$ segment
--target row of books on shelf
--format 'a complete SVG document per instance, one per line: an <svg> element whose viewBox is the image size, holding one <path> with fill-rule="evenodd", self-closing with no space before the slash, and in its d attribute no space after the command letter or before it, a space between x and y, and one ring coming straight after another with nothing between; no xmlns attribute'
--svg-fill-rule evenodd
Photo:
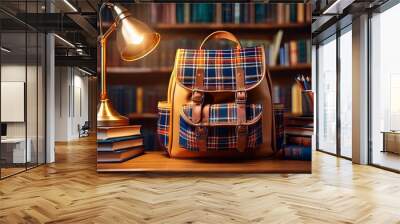
<svg viewBox="0 0 400 224"><path fill-rule="evenodd" d="M140 125L131 125L127 126L107 127L97 127L97 162L103 163L108 162L123 162L144 153L144 143Z"/></svg>
<svg viewBox="0 0 400 224"><path fill-rule="evenodd" d="M248 40L244 39L240 41L242 46L245 47L264 46L265 50L266 65L273 66L279 65L284 66L291 66L301 64L311 64L311 43L310 39L291 40L280 44L282 37L282 33L280 33L279 37L274 38L274 40ZM159 48L145 58L129 64L120 60L113 61L112 64L117 64L140 68L149 68L156 69L171 68L174 63L176 51L178 48L193 49L197 49L200 44L200 40L192 39L177 39L173 40L167 40L160 44ZM224 41L212 42L207 46L210 49L224 49L233 47L230 42ZM280 38L280 40L276 39Z"/></svg>
<svg viewBox="0 0 400 224"><path fill-rule="evenodd" d="M307 63L311 63L311 42L308 38L308 40L304 40L300 39L302 40L293 40L285 43L280 47L279 52L279 65L289 66L290 65L302 64Z"/></svg>
<svg viewBox="0 0 400 224"><path fill-rule="evenodd" d="M291 86L289 85L274 85L272 89L272 102L276 104L281 104L283 108L284 108L288 111L291 111L291 106L292 108L291 101L291 96L292 98L291 91Z"/></svg>
<svg viewBox="0 0 400 224"><path fill-rule="evenodd" d="M285 120L285 146L283 152L283 159L300 160L306 160L310 162L312 153L312 139L314 123L313 117L295 116L288 116Z"/></svg>
<svg viewBox="0 0 400 224"><path fill-rule="evenodd" d="M309 4L298 3L288 4L279 3L275 4L251 3L170 3L168 4L154 4L148 5L151 9L151 14L149 15L151 23L155 24L159 23L170 24L208 23L226 23L241 24L246 23L250 24L263 23L276 23L280 24L299 23L311 22L311 5ZM139 10L146 10L142 8Z"/></svg>
<svg viewBox="0 0 400 224"><path fill-rule="evenodd" d="M125 85L108 85L108 92L111 102L113 102L113 105L119 113L124 115L128 115L132 113L157 113L157 103L160 101L165 100L166 97L167 87L166 85L157 85L146 88L141 86Z"/></svg>

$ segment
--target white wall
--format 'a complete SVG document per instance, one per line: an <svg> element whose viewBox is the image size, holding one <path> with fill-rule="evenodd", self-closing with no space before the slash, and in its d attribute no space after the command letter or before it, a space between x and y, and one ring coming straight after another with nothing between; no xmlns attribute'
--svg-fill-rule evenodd
<svg viewBox="0 0 400 224"><path fill-rule="evenodd" d="M69 67L56 67L55 100L55 140L58 141L70 141L79 137L78 129L78 125L83 125L85 121L88 121L88 78L84 76L84 74L75 68Z"/></svg>
<svg viewBox="0 0 400 224"><path fill-rule="evenodd" d="M25 67L25 65L11 64L6 64L1 66L1 81L11 81L26 82L25 78L26 74L26 68L29 74L35 72L36 74L36 67L31 66ZM7 137L25 137L25 122L7 122ZM27 97L28 97L27 102L33 102L32 96L36 98L36 89L28 88ZM34 117L31 117L33 114L27 113L28 121L36 120L36 114L34 114ZM30 85L36 85L36 83L31 83L32 80L28 80ZM1 110L7 110L7 108L1 108ZM30 92L29 90L33 90L35 92ZM34 126L28 125L28 128ZM36 106L36 100L35 102L35 108ZM36 125L35 128L36 130Z"/></svg>
<svg viewBox="0 0 400 224"><path fill-rule="evenodd" d="M39 163L44 163L45 144L44 137L45 132L44 129L45 122L44 117L44 90L43 88L44 84L43 80L44 76L42 72L42 67L32 66L31 65L25 66L25 64L3 64L1 67L1 81L10 82L24 82L26 86L26 108L24 105L21 112L26 114L26 120L22 122L6 122L7 126L7 138L25 138L25 134L29 140L28 143L31 150L32 162L36 162L37 158ZM2 107L1 110L6 113L13 113L10 108L6 108ZM20 93L24 95L24 90Z"/></svg>

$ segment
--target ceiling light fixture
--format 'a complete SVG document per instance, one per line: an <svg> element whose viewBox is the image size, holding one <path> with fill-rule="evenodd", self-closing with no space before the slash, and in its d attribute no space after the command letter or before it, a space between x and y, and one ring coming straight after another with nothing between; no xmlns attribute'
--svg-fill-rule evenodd
<svg viewBox="0 0 400 224"><path fill-rule="evenodd" d="M12 51L4 47L0 47L0 50L4 52L9 53Z"/></svg>
<svg viewBox="0 0 400 224"><path fill-rule="evenodd" d="M68 0L63 0L65 4L67 4L74 12L78 12L77 8L71 4Z"/></svg>
<svg viewBox="0 0 400 224"><path fill-rule="evenodd" d="M76 48L76 46L67 40L57 34L54 34L55 38L56 37L63 42L69 46L73 48Z"/></svg>
<svg viewBox="0 0 400 224"><path fill-rule="evenodd" d="M322 14L325 15L335 15L342 14L344 9L346 8L354 2L354 0L337 0L327 8Z"/></svg>
<svg viewBox="0 0 400 224"><path fill-rule="evenodd" d="M90 72L83 69L79 67L77 67L79 71L80 71L90 76L93 76L93 73L90 73Z"/></svg>

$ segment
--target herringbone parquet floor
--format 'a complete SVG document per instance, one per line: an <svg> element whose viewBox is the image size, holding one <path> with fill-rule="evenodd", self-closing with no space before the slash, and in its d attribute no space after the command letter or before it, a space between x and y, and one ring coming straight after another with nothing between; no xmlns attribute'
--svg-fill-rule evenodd
<svg viewBox="0 0 400 224"><path fill-rule="evenodd" d="M320 153L313 153L313 175L245 174L206 174L202 175L176 174L172 175L160 174L128 174L124 173L98 174L95 170L95 145L92 139L57 145L57 163L43 166L4 180L0 181L0 223L173 223L306 223L400 223L400 175L367 166L353 165L348 161Z"/></svg>

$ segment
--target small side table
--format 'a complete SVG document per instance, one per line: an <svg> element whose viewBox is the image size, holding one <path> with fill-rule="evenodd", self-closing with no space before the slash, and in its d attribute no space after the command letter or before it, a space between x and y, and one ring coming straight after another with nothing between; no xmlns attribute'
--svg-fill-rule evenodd
<svg viewBox="0 0 400 224"><path fill-rule="evenodd" d="M8 161L17 164L22 163L31 162L32 153L31 150L32 142L30 138L24 139L26 138L5 138L7 139L2 139L1 142L2 147L9 147L10 145L12 152L12 161ZM25 145L27 144L26 151L25 149Z"/></svg>
<svg viewBox="0 0 400 224"><path fill-rule="evenodd" d="M380 133L384 134L383 135L383 148L382 152L389 152L393 153L400 154L400 131L384 131Z"/></svg>

